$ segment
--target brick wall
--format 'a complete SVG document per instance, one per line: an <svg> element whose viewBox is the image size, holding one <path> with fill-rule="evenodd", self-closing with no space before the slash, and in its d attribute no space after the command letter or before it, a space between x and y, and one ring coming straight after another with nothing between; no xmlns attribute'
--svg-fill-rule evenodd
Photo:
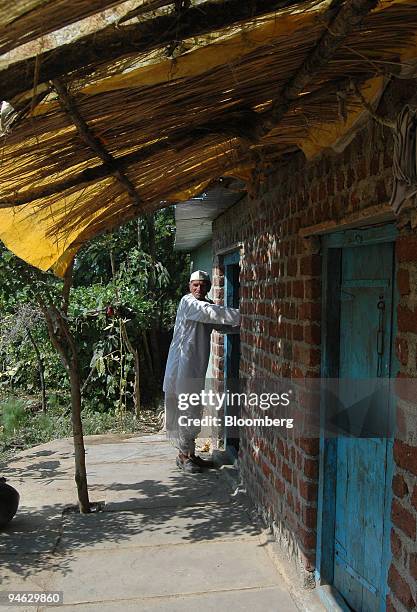
<svg viewBox="0 0 417 612"><path fill-rule="evenodd" d="M372 122L363 129L342 154L329 153L309 164L301 154L275 168L266 181L258 198L243 200L215 221L213 232L213 254L237 243L242 243L240 286L242 322L240 376L247 379L289 377L293 379L314 378L320 375L321 343L321 260L319 239L301 239L299 229L336 220L340 224L360 225L386 207L391 189L392 139L389 131ZM311 584L315 563L319 443L317 437L300 437L298 428L282 432L270 427L267 431L247 429L241 441L240 458L241 472L249 493L291 558L296 562L306 584ZM416 396L398 400L398 420L402 427L394 446L395 472L393 484L392 541L393 559L389 575L390 594L388 605L398 610L409 609L416 600L417 558L416 531L417 509L417 460ZM398 334L396 346L401 369L399 376L417 376L416 352L417 330L417 234L403 222L396 248L398 263L397 283L401 297L398 308ZM223 338L217 334L214 339L214 374L221 378ZM215 298L222 302L223 269L221 256L215 259ZM400 107L403 101L399 95L393 106Z"/></svg>
<svg viewBox="0 0 417 612"><path fill-rule="evenodd" d="M402 231L396 245L397 275L397 283L399 298L397 321L396 353L400 365L399 380L397 387L398 400L397 411L397 438L394 444L394 455L395 465L393 481L393 499L391 511L392 526L391 535L392 564L389 573L389 585L391 592L389 599L389 610L409 610L415 607L417 600L416 582L417 578L417 550L416 539L417 517L417 381L411 380L417 377L416 349L417 341L417 234L406 227Z"/></svg>

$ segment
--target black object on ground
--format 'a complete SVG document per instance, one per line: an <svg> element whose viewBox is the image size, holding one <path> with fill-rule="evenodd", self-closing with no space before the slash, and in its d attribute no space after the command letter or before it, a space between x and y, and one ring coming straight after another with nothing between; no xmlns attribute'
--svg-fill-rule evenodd
<svg viewBox="0 0 417 612"><path fill-rule="evenodd" d="M0 476L0 528L3 527L9 523L15 515L17 511L20 497L18 492L15 488L10 485L6 484L6 478Z"/></svg>

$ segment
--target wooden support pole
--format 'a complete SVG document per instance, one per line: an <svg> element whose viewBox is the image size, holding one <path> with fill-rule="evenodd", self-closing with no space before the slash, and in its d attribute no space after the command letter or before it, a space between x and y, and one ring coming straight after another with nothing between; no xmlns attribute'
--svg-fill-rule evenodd
<svg viewBox="0 0 417 612"><path fill-rule="evenodd" d="M61 107L74 124L80 136L87 146L96 153L108 168L109 174L113 175L116 179L126 190L130 196L134 205L138 206L141 204L141 200L134 186L130 180L117 165L116 161L95 136L86 122L81 115L74 100L70 95L64 83L58 79L54 79L53 84L58 94Z"/></svg>

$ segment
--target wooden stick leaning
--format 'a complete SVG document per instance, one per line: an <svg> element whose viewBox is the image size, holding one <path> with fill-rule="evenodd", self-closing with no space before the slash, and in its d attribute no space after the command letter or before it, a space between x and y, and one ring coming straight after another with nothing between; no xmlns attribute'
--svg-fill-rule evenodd
<svg viewBox="0 0 417 612"><path fill-rule="evenodd" d="M134 186L130 180L118 166L117 162L94 135L92 131L86 122L82 117L74 101L69 94L65 85L60 79L56 79L52 82L59 96L59 102L63 111L65 112L74 124L81 138L100 158L108 168L108 173L114 176L119 183L122 184L130 196L134 205L139 206L141 203L141 199Z"/></svg>

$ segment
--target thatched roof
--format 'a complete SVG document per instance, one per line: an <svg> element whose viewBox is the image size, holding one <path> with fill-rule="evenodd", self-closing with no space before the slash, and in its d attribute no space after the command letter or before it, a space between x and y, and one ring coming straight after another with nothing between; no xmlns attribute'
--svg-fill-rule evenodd
<svg viewBox="0 0 417 612"><path fill-rule="evenodd" d="M58 32L55 48L21 61L12 56L12 63L0 71L1 94L17 111L16 119L2 141L0 169L0 238L21 257L46 270L53 265L60 274L81 243L95 235L145 212L191 196L225 174L244 177L257 162L269 163L301 149L310 157L346 134L364 113L363 102L351 86L354 80L368 103L377 100L383 90L385 74L403 72L417 58L417 1L393 0L377 3L373 0L318 1L266 0L245 3L238 0L183 2L171 3L159 0L123 3L108 1L21 0L15 3L14 18L6 27L0 21L0 43L6 49L117 3L130 11L117 23L60 46Z"/></svg>

